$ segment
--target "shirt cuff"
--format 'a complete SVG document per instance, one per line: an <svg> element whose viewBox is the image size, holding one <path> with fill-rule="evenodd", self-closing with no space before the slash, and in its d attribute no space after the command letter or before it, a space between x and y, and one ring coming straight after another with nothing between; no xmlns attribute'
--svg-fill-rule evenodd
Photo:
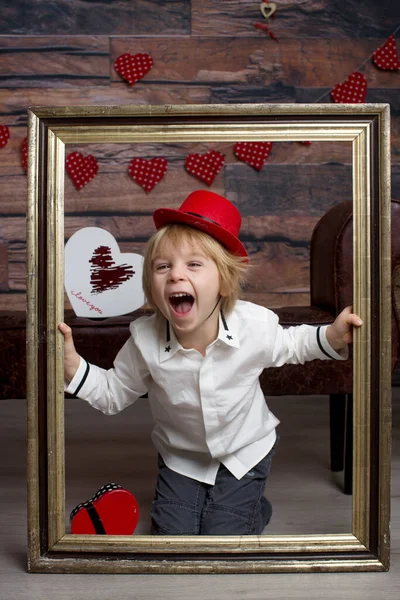
<svg viewBox="0 0 400 600"><path fill-rule="evenodd" d="M336 360L347 360L349 355L349 349L347 345L338 352L333 349L327 340L326 333L328 326L319 326L316 333L317 337L317 342L320 350L324 356L324 358L328 358Z"/></svg>
<svg viewBox="0 0 400 600"><path fill-rule="evenodd" d="M80 356L80 363L78 368L72 380L68 383L64 383L64 391L76 397L86 380L89 373L90 367L89 363L84 359Z"/></svg>

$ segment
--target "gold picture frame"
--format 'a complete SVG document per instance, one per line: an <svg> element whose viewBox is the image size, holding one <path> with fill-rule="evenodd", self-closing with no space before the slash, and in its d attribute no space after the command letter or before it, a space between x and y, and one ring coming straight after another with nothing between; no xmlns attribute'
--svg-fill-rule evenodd
<svg viewBox="0 0 400 600"><path fill-rule="evenodd" d="M27 284L28 306L27 332L28 440L28 489L29 571L68 573L244 573L342 571L380 571L389 569L391 352L390 251L390 112L387 104L342 105L338 104L253 104L245 105L38 107L29 110L29 148L27 238ZM63 338L56 327L64 315L64 185L65 145L69 143L202 142L262 141L351 141L353 172L354 274L354 310L363 318L364 326L354 333L354 435L352 531L344 534L237 536L88 536L67 534L65 526Z"/></svg>

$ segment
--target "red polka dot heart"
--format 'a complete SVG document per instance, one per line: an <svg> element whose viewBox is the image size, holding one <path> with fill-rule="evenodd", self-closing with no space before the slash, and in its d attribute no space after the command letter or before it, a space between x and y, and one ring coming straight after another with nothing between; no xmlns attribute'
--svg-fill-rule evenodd
<svg viewBox="0 0 400 600"><path fill-rule="evenodd" d="M375 65L379 68L383 70L396 71L400 69L400 62L397 53L396 44L394 35L391 35L387 40L384 45L379 48L374 52L373 57L373 61Z"/></svg>
<svg viewBox="0 0 400 600"><path fill-rule="evenodd" d="M353 72L348 78L347 80L340 84L334 86L331 91L331 96L335 103L363 103L365 100L367 89L367 81L364 75L359 72Z"/></svg>
<svg viewBox="0 0 400 600"><path fill-rule="evenodd" d="M190 153L185 160L185 167L187 171L210 186L212 184L216 176L220 171L224 164L224 155L218 151L210 150L204 154Z"/></svg>
<svg viewBox="0 0 400 600"><path fill-rule="evenodd" d="M0 125L0 148L4 147L8 142L10 138L10 135L8 127L5 125Z"/></svg>
<svg viewBox="0 0 400 600"><path fill-rule="evenodd" d="M162 157L150 159L135 158L130 162L128 170L133 180L136 181L148 194L161 180L167 171L168 163L166 159Z"/></svg>
<svg viewBox="0 0 400 600"><path fill-rule="evenodd" d="M21 147L21 152L22 164L25 171L27 171L28 165L28 140L26 136L23 140Z"/></svg>
<svg viewBox="0 0 400 600"><path fill-rule="evenodd" d="M66 170L78 190L82 189L87 184L94 178L98 171L98 163L95 157L91 155L84 156L84 155L78 152L71 152L66 158Z"/></svg>
<svg viewBox="0 0 400 600"><path fill-rule="evenodd" d="M133 85L150 71L153 66L154 62L151 56L145 53L141 53L133 55L129 53L125 53L117 58L114 63L114 67L121 77L131 85Z"/></svg>
<svg viewBox="0 0 400 600"><path fill-rule="evenodd" d="M272 142L239 142L235 144L234 151L235 155L241 160L259 171L261 170L272 148L273 144Z"/></svg>

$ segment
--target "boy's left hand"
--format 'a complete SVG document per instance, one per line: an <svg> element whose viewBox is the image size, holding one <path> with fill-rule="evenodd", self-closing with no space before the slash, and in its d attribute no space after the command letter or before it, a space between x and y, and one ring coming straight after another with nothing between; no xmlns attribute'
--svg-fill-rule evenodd
<svg viewBox="0 0 400 600"><path fill-rule="evenodd" d="M337 351L343 348L348 344L352 342L353 335L352 334L353 327L358 327L362 325L362 321L359 316L352 312L352 307L348 306L337 316L333 324L327 327L326 334L327 340L333 349Z"/></svg>

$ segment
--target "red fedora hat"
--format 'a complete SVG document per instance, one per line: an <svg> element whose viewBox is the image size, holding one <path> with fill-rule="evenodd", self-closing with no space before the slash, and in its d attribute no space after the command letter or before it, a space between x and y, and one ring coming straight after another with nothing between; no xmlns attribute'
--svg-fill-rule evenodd
<svg viewBox="0 0 400 600"><path fill-rule="evenodd" d="M157 230L166 225L175 223L187 225L202 230L217 240L231 252L236 255L240 256L247 257L247 253L244 247L238 238L241 222L241 216L237 208L229 201L225 198L213 192L206 190L199 190L191 193L184 201L178 210L166 208L157 209L153 214L153 219Z"/></svg>

